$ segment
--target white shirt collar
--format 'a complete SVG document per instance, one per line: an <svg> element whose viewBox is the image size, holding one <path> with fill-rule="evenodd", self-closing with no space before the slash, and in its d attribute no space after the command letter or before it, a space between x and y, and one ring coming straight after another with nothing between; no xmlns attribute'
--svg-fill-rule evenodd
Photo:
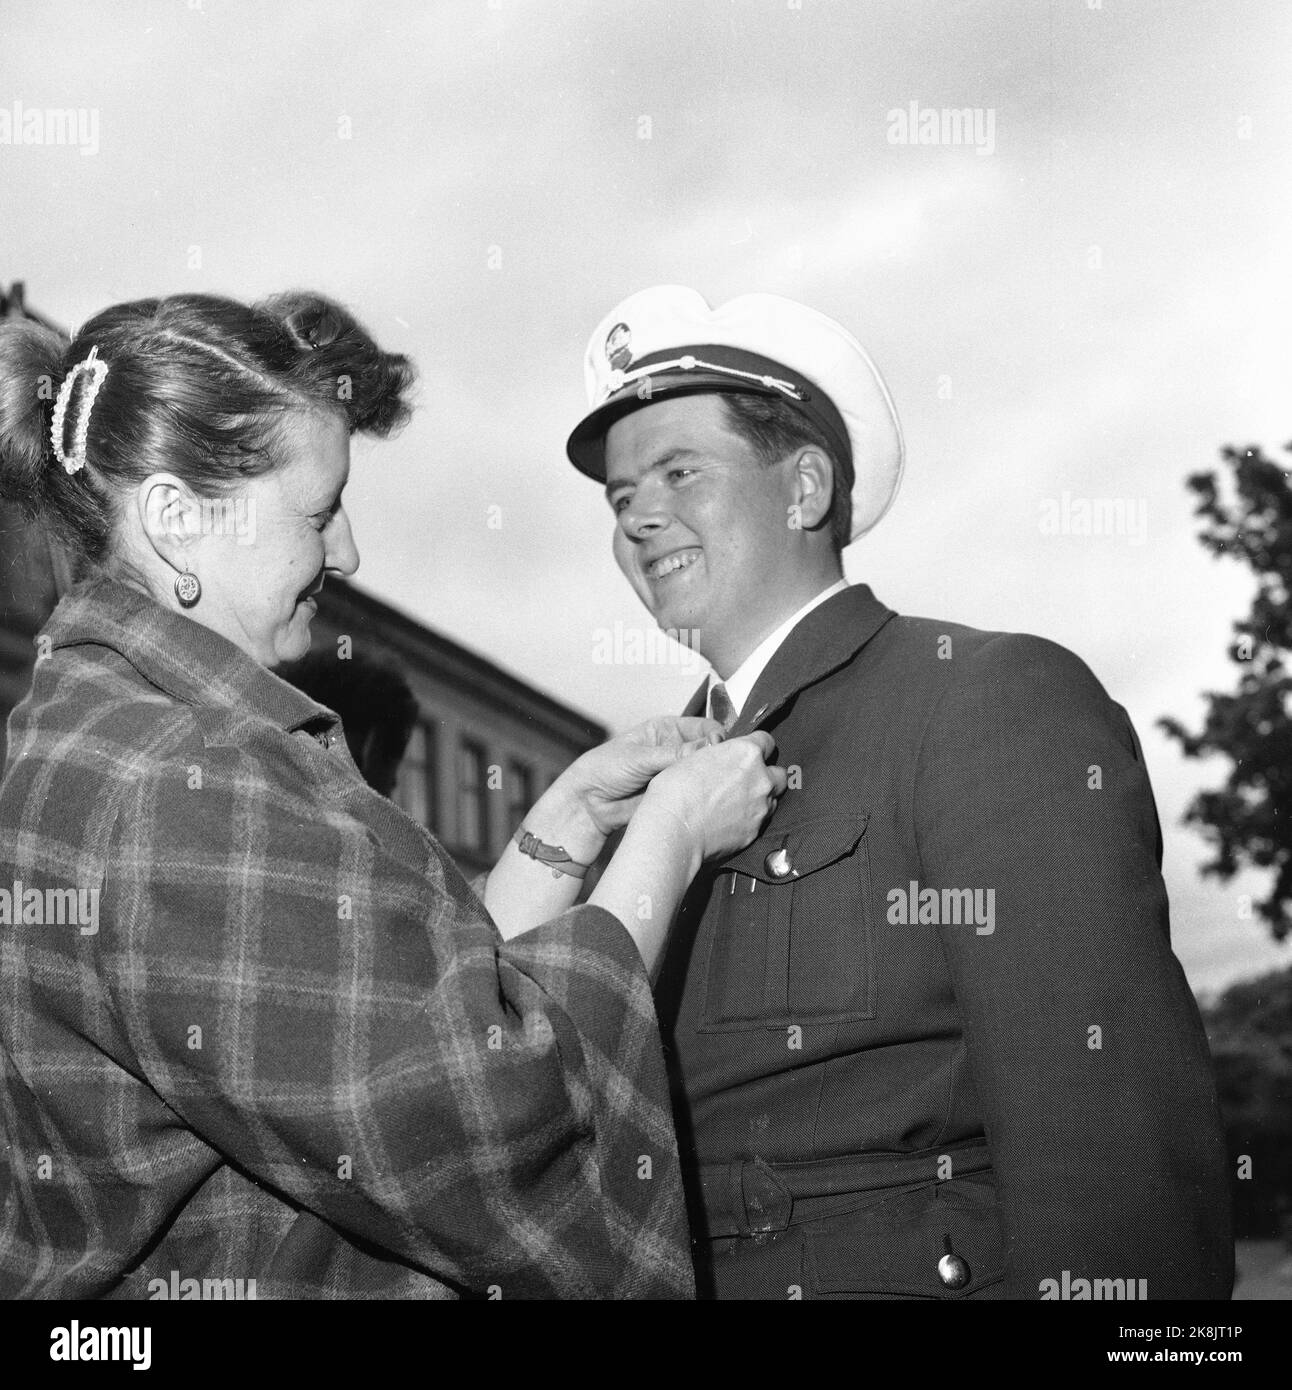
<svg viewBox="0 0 1292 1390"><path fill-rule="evenodd" d="M797 611L758 645L726 682L720 682L716 672L710 672L706 694L706 707L709 692L715 684L723 684L734 709L739 714L757 681L776 652L793 629L809 612L849 586L849 580L842 578L823 590Z"/></svg>

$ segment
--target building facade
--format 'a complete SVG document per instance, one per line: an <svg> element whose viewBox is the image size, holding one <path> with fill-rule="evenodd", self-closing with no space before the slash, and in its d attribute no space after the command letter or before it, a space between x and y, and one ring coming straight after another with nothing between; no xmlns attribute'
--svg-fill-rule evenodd
<svg viewBox="0 0 1292 1390"><path fill-rule="evenodd" d="M419 710L393 795L395 802L434 833L470 876L494 864L527 809L576 756L606 739L607 729L480 656L351 584L330 579L318 597L319 610L312 624L314 650L331 647L340 662L357 655L397 667L412 689ZM4 752L3 728L12 709L28 690L35 654L35 636L71 580L66 564L56 549L13 508L0 503L0 760ZM26 308L20 284L0 297L0 317L19 315L46 322Z"/></svg>
<svg viewBox="0 0 1292 1390"><path fill-rule="evenodd" d="M348 653L396 664L411 687L420 711L401 766L394 800L411 816L427 826L452 853L464 871L473 874L493 865L528 808L576 756L606 739L608 730L477 654L417 622L351 584L330 579L318 597L319 611L311 626L315 651L330 645L342 661Z"/></svg>

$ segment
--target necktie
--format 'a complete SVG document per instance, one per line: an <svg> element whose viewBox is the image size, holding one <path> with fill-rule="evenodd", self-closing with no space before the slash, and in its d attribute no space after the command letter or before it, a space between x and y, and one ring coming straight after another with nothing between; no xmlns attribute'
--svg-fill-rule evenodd
<svg viewBox="0 0 1292 1390"><path fill-rule="evenodd" d="M710 688L710 717L718 721L723 725L724 731L729 731L739 717L722 683L717 683Z"/></svg>

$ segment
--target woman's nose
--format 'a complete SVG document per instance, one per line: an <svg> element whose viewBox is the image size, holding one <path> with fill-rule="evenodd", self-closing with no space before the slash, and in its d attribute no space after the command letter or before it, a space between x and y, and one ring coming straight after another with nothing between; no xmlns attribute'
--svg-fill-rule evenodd
<svg viewBox="0 0 1292 1390"><path fill-rule="evenodd" d="M354 574L358 569L360 560L348 516L342 508L334 520L334 524L329 530L329 542L325 558L325 566L347 577Z"/></svg>

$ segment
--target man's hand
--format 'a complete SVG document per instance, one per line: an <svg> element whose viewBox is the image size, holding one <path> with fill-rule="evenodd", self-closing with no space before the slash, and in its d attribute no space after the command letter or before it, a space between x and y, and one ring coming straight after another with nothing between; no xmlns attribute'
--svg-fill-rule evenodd
<svg viewBox="0 0 1292 1390"><path fill-rule="evenodd" d="M654 717L579 757L558 781L568 781L567 791L578 798L591 821L603 835L627 825L647 785L658 773L699 749L723 742L723 726L715 720L697 717Z"/></svg>

